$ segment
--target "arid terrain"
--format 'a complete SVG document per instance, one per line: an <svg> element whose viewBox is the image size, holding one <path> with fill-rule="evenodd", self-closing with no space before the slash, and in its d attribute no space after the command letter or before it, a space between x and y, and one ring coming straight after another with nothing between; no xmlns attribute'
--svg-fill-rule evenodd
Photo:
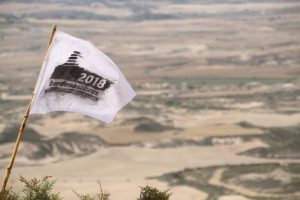
<svg viewBox="0 0 300 200"><path fill-rule="evenodd" d="M59 30L90 41L115 61L139 95L122 110L110 125L75 113L56 112L46 115L32 115L27 126L9 183L16 190L22 186L18 179L20 175L29 178L51 175L56 180L55 191L61 192L65 199L75 199L73 189L81 193L96 193L98 188L97 181L101 181L103 188L111 193L111 200L125 200L136 199L141 186L148 184L163 189L171 188L172 200L293 200L300 199L300 136L300 2L296 0L266 0L262 1L240 0L170 0L164 1L112 0L58 0L54 1L20 0L11 1L1 0L0 5L0 169L2 180L26 106L35 85L44 56L52 24L57 24Z"/></svg>

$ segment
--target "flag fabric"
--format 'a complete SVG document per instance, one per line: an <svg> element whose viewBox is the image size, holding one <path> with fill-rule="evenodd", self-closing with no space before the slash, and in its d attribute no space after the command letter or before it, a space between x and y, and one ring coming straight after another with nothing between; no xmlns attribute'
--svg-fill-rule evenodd
<svg viewBox="0 0 300 200"><path fill-rule="evenodd" d="M45 60L44 60L34 92L34 96L31 109L30 114L44 114L55 111L67 111L80 113L103 121L108 123L112 121L114 117L121 108L131 101L136 94L122 73L113 61L89 42L72 36L62 32L56 31Z"/></svg>

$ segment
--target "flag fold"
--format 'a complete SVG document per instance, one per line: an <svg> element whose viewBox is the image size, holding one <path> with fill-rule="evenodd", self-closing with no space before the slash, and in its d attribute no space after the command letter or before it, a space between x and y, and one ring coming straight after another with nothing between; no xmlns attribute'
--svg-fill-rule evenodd
<svg viewBox="0 0 300 200"><path fill-rule="evenodd" d="M121 108L131 101L136 94L122 73L113 61L89 42L72 36L62 32L56 31L45 60L44 60L34 92L34 96L31 109L30 114L44 114L55 111L67 111L80 113L103 121L108 123L112 121L114 117Z"/></svg>

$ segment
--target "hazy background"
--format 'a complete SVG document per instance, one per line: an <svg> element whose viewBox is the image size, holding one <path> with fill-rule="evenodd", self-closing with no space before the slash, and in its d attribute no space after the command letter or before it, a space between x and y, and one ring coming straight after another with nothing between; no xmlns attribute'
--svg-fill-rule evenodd
<svg viewBox="0 0 300 200"><path fill-rule="evenodd" d="M140 0L114 1L106 0L27 0L5 1L1 0L0 6L0 167L2 179L15 141L20 123L43 61L52 24L57 24L59 30L90 41L112 58L121 69L139 95L119 113L113 123L107 124L78 114L58 112L42 116L32 116L28 124L9 183L16 189L22 187L18 180L19 174L29 178L51 175L57 182L54 189L67 199L75 199L72 188L81 193L97 193L97 180L102 182L103 188L111 193L111 200L137 199L140 187L147 184L163 189L172 188L172 200L280 200L299 200L300 174L300 77L300 2L296 0L266 0L262 1L240 0Z"/></svg>

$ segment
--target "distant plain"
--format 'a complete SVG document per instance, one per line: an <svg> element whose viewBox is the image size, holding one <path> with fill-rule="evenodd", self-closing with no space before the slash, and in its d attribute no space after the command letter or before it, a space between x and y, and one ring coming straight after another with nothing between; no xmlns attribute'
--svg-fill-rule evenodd
<svg viewBox="0 0 300 200"><path fill-rule="evenodd" d="M29 178L50 175L57 180L55 189L68 199L75 198L72 188L81 193L97 192L97 181L101 180L103 188L111 193L113 200L135 199L141 185L149 184L163 189L172 188L172 199L197 200L212 200L283 199L292 200L300 198L299 194L294 188L300 187L299 143L300 103L300 3L296 1L277 1L273 0L257 1L244 0L230 1L220 0L152 1L65 0L51 1L18 0L0 2L0 132L0 170L4 174L17 130L43 61L52 24L57 24L59 30L90 41L112 58L121 69L139 95L118 114L113 123L107 124L73 113L54 113L44 116L31 116L9 184L17 188L22 187L18 180L19 174Z"/></svg>

